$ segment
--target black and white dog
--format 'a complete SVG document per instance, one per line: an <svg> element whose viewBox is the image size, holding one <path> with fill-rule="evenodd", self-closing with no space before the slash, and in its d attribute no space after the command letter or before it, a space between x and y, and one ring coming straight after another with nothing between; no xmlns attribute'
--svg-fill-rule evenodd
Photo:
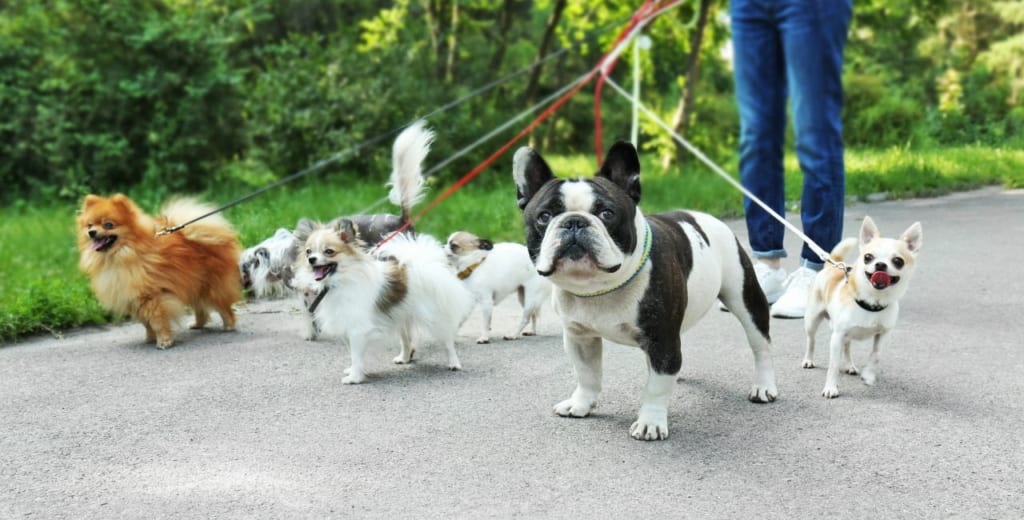
<svg viewBox="0 0 1024 520"><path fill-rule="evenodd" d="M778 394L770 351L768 303L756 279L751 262L728 226L709 215L681 210L645 216L637 206L641 196L639 159L633 145L620 141L611 147L599 172L591 179L557 179L542 157L528 147L516 152L513 167L519 207L523 210L527 248L538 272L554 283L553 305L562 322L566 349L579 383L570 398L555 405L554 412L560 416L585 417L594 409L602 382L602 338L643 349L647 354L649 374L637 420L630 426L631 437L643 440L667 439L667 404L682 361L680 335L698 321L720 298L742 324L754 355L755 376L749 399L755 402L772 402Z"/></svg>

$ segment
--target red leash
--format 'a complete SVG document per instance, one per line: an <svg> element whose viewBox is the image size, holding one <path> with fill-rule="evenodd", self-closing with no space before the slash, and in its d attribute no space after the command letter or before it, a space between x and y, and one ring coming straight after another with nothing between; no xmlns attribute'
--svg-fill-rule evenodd
<svg viewBox="0 0 1024 520"><path fill-rule="evenodd" d="M427 206L418 212L399 228L379 242L374 248L379 247L407 229L426 214L465 185L493 163L518 141L551 115L593 79L595 75L601 74L601 85L617 61L617 57L609 62L607 68L605 62L618 45L642 20L650 17L657 0L645 0L644 4L636 12L627 26L616 39L612 49L603 55L598 64L581 82L557 100L516 135L436 198ZM600 111L599 102L596 106L597 114L597 134L598 154L600 154ZM656 12L656 15L665 10L666 8ZM668 4L673 5L680 0Z"/></svg>

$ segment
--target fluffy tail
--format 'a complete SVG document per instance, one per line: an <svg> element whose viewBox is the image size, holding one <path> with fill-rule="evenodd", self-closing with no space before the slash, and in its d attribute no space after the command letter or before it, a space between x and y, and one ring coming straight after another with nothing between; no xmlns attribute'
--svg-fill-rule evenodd
<svg viewBox="0 0 1024 520"><path fill-rule="evenodd" d="M203 218L181 229L178 233L182 233L188 239L200 243L212 245L219 245L238 244L236 234L230 223L218 213ZM158 220L159 227L171 227L179 225L214 211L216 208L210 205L202 203L190 198L180 198L168 201L161 210Z"/></svg>
<svg viewBox="0 0 1024 520"><path fill-rule="evenodd" d="M843 240L832 249L830 256L833 261L840 262L844 262L846 259L851 258L851 255L855 250L858 244L858 239L850 237Z"/></svg>
<svg viewBox="0 0 1024 520"><path fill-rule="evenodd" d="M437 264L450 268L447 256L441 243L435 238L427 234L418 233L414 235L409 233L401 233L379 247L377 255L381 257L388 257L393 258L401 264L407 264L411 262L422 265L427 264Z"/></svg>
<svg viewBox="0 0 1024 520"><path fill-rule="evenodd" d="M397 137L393 146L393 155L392 159L393 169L388 186L390 186L389 200L401 208L401 217L403 222L408 221L410 209L422 199L424 182L421 165L428 154L435 135L434 132L425 127L425 121L420 120L415 122L407 128Z"/></svg>

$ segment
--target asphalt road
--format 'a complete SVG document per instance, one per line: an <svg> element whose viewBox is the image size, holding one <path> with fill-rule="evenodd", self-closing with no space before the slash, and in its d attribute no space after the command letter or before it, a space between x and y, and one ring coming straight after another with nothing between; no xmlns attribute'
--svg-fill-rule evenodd
<svg viewBox="0 0 1024 520"><path fill-rule="evenodd" d="M841 378L839 399L821 398L827 354L819 348L819 369L802 370L802 320L773 320L771 324L780 400L768 405L747 402L753 359L734 318L715 309L684 338L684 366L670 405L670 438L661 442L635 442L627 433L638 407L646 369L641 352L612 344L605 348L605 391L595 414L583 420L554 417L550 407L571 393L575 377L561 347L560 329L548 307L538 337L476 346L477 317L463 328L458 349L465 370L448 372L442 347L426 345L411 366L391 366L392 349L370 354L370 381L354 387L340 384L348 353L335 341L301 341L298 307L290 301L251 303L241 309L238 332L183 332L178 345L164 352L142 343L143 329L137 324L75 330L61 338L41 337L0 348L0 518L640 518L1024 518L1024 330L1020 318L1024 305L1024 191L984 190L935 199L851 205L847 210L846 235L854 235L864 214L870 214L888 237L920 219L924 230L924 248L892 342L883 352L878 384L868 388L852 375ZM518 305L510 298L496 312L495 336L510 330L518 318ZM855 362L864 360L869 345L855 345ZM730 223L742 235L742 222Z"/></svg>

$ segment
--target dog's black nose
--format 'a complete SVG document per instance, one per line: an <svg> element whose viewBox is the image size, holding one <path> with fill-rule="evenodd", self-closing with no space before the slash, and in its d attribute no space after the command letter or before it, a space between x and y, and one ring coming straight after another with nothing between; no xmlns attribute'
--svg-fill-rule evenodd
<svg viewBox="0 0 1024 520"><path fill-rule="evenodd" d="M883 272L887 271L887 264L883 262L877 262L875 265L875 272L879 271Z"/></svg>
<svg viewBox="0 0 1024 520"><path fill-rule="evenodd" d="M562 222L560 227L567 230L572 230L574 231L583 229L589 227L590 223L586 218L578 216L573 217L568 217Z"/></svg>
<svg viewBox="0 0 1024 520"><path fill-rule="evenodd" d="M316 260L315 257L310 257L308 260L308 261L310 265L314 265L316 264Z"/></svg>
<svg viewBox="0 0 1024 520"><path fill-rule="evenodd" d="M88 232L89 238L96 238L97 234L98 234L97 230L93 229L88 230Z"/></svg>

